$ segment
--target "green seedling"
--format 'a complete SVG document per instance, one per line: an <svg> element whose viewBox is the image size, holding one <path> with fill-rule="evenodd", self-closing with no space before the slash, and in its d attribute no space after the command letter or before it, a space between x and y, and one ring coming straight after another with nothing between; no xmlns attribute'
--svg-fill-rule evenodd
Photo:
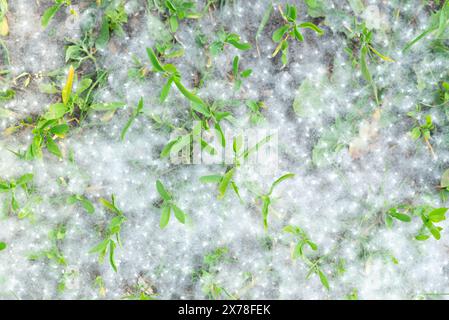
<svg viewBox="0 0 449 320"><path fill-rule="evenodd" d="M41 19L41 23L42 27L46 28L50 22L59 10L60 11L64 6L66 7L70 7L71 5L71 0L54 0L55 4L51 6L46 10L45 11ZM75 15L77 14L72 8L71 10L71 14Z"/></svg>
<svg viewBox="0 0 449 320"><path fill-rule="evenodd" d="M222 299L236 299L233 295L229 294L227 290L222 286L216 278L219 272L219 267L221 263L232 262L232 258L229 255L229 249L226 247L219 247L204 256L202 264L199 268L195 270L192 276L194 282L199 280L202 283L201 288L203 292L207 299L211 299L215 300Z"/></svg>
<svg viewBox="0 0 449 320"><path fill-rule="evenodd" d="M310 258L306 253L306 248L308 247L314 251L318 251L318 246L313 242L310 239L304 230L296 226L290 225L284 227L282 231L293 235L296 241L296 244L292 253L292 259L295 260L299 258L305 262L309 268L308 276L306 276L307 280L312 274L316 274L319 278L322 284L325 288L329 290L330 288L328 280L325 274L320 267L320 258Z"/></svg>
<svg viewBox="0 0 449 320"><path fill-rule="evenodd" d="M438 40L439 39L444 39L447 35L447 28L449 25L449 2L445 1L440 10L434 13L431 17L430 22L430 26L420 34L411 41L407 43L403 50L404 52L407 51L418 42L424 38L428 36L432 35L434 39Z"/></svg>
<svg viewBox="0 0 449 320"><path fill-rule="evenodd" d="M409 111L408 116L412 117L415 121L415 125L412 129L410 133L413 140L417 140L421 138L422 138L434 158L436 157L435 153L432 146L430 142L431 135L434 130L435 130L435 126L430 115L425 116L425 122L423 123L420 121L415 112L410 112Z"/></svg>
<svg viewBox="0 0 449 320"><path fill-rule="evenodd" d="M83 63L90 60L95 66L97 71L99 69L98 64L95 55L97 51L95 44L90 34L86 34L82 39L72 39L66 38L67 44L65 54L65 63L72 63L76 69L80 67Z"/></svg>
<svg viewBox="0 0 449 320"><path fill-rule="evenodd" d="M96 48L100 49L104 49L108 44L112 34L115 34L122 37L126 34L125 33L122 26L128 22L128 18L127 14L125 10L124 1L117 4L114 2L106 7L103 17L99 33L97 38L95 42Z"/></svg>
<svg viewBox="0 0 449 320"><path fill-rule="evenodd" d="M29 196L31 192L31 185L34 175L30 173L21 176L17 179L12 179L8 181L0 179L0 193L9 193L9 206L10 210L14 213L18 213L20 218L25 218L27 210L21 210L21 206L17 198L17 193L19 188L23 190L26 196Z"/></svg>
<svg viewBox="0 0 449 320"><path fill-rule="evenodd" d="M171 31L174 33L178 30L179 26L179 22L184 19L196 19L201 18L202 14L194 9L194 2L182 0L165 0L163 3L168 14L168 19Z"/></svg>
<svg viewBox="0 0 449 320"><path fill-rule="evenodd" d="M227 33L223 30L220 30L217 34L217 39L211 43L209 49L212 56L216 56L223 52L225 45L229 44L238 49L242 51L246 51L251 49L252 45L249 43L241 41L241 37L237 34L233 33Z"/></svg>
<svg viewBox="0 0 449 320"><path fill-rule="evenodd" d="M272 34L272 39L275 43L279 43L276 48L271 57L276 57L280 51L282 54L281 59L284 67L288 62L288 49L289 45L288 41L290 37L296 39L301 42L305 41L303 35L300 30L303 29L310 29L317 33L320 37L325 32L313 23L309 22L297 23L297 9L295 6L286 4L286 11L285 15L280 4L279 7L279 11L285 23Z"/></svg>
<svg viewBox="0 0 449 320"><path fill-rule="evenodd" d="M109 250L109 262L114 271L117 272L117 268L115 260L115 250L118 245L121 249L122 245L120 234L122 228L122 224L127 221L127 220L122 211L116 206L115 197L113 194L110 201L100 197L100 201L105 208L114 215L107 228L104 235L104 240L90 250L89 253L97 253L99 256L99 263L102 264L106 255Z"/></svg>
<svg viewBox="0 0 449 320"><path fill-rule="evenodd" d="M349 29L351 33L348 37L358 44L359 48L359 55L358 59L354 58L354 54L352 49L347 49L345 50L356 63L360 65L361 73L365 80L372 88L375 99L377 104L380 105L379 98L378 89L369 68L368 61L373 59L375 56L386 62L395 62L393 59L381 53L375 47L373 43L373 32L366 27L365 23L361 23L355 22L354 30Z"/></svg>
<svg viewBox="0 0 449 320"><path fill-rule="evenodd" d="M153 67L153 71L158 73L162 73L165 78L167 78L167 81L162 90L160 95L160 99L161 103L165 101L170 91L173 82L181 93L183 95L190 101L201 105L205 105L205 102L199 97L187 89L181 82L181 76L179 72L173 64L168 64L162 65L158 59L155 53L152 48L147 48L147 52L151 63Z"/></svg>
<svg viewBox="0 0 449 320"><path fill-rule="evenodd" d="M266 109L266 104L262 101L250 100L245 101L246 106L250 109L250 122L253 124L257 124L265 120L265 118L262 114L261 111L262 109Z"/></svg>
<svg viewBox="0 0 449 320"><path fill-rule="evenodd" d="M258 151L260 147L270 141L273 135L271 135L264 138L252 147L244 150L243 144L243 140L242 136L238 136L233 139L233 144L234 162L232 166L229 166L223 174L218 174L203 176L199 179L203 183L213 183L217 184L218 188L218 199L223 199L230 185L239 199L241 199L239 189L234 179L234 175L236 171L243 161L248 159L251 154Z"/></svg>
<svg viewBox="0 0 449 320"><path fill-rule="evenodd" d="M245 79L249 77L252 73L252 69L246 69L242 71L240 71L239 62L239 57L235 56L233 60L233 74L234 84L234 88L236 91L240 90L242 83L243 79Z"/></svg>
<svg viewBox="0 0 449 320"><path fill-rule="evenodd" d="M87 213L92 214L95 212L95 208L90 200L88 200L85 196L81 195L72 195L67 198L67 204L71 205L80 204L84 209Z"/></svg>
<svg viewBox="0 0 449 320"><path fill-rule="evenodd" d="M262 212L264 229L267 230L268 228L268 221L269 209L272 202L272 198L271 197L275 187L285 180L293 178L296 175L292 173L288 173L283 175L279 178L273 182L268 193L261 195L257 197L263 202L262 208Z"/></svg>
<svg viewBox="0 0 449 320"><path fill-rule="evenodd" d="M446 213L449 208L436 208L424 205L420 206L403 205L399 205L388 210L386 214L385 222L388 227L392 227L394 219L404 222L410 222L412 219L412 215L421 218L423 224L415 238L416 240L423 241L429 239L431 235L438 241L441 237L441 233L442 227L434 225L437 223L446 220Z"/></svg>
<svg viewBox="0 0 449 320"><path fill-rule="evenodd" d="M143 114L143 107L144 105L143 98L141 98L138 103L137 107L134 110L131 116L128 120L121 132L121 136L120 136L122 141L124 140L127 132L133 123L137 118L139 115Z"/></svg>
<svg viewBox="0 0 449 320"><path fill-rule="evenodd" d="M189 133L178 136L167 143L164 147L161 152L161 158L169 157L167 156L172 155L178 155L180 151L186 150L186 148L190 148L194 142L198 142L200 145L202 150L204 150L210 154L214 155L218 152L202 138L202 128L205 128L205 130L209 130L209 125L206 120L202 120L197 122ZM223 133L219 124L217 121L219 121L224 118L215 117L210 121L215 121L215 129L218 134L220 134L220 139L222 144L225 143ZM198 121L202 117L207 117L202 113L197 110L203 109L204 112L207 112L204 110L210 110L206 107L200 107L200 105L196 105L196 107L192 106L192 112L196 111L201 115L194 114L194 116ZM212 117L213 115L212 111L208 111L210 116L208 117ZM229 116L223 113L223 117L227 117ZM191 149L187 149L190 151Z"/></svg>
<svg viewBox="0 0 449 320"><path fill-rule="evenodd" d="M22 124L33 128L32 132L33 136L32 142L24 154L17 154L25 159L30 160L43 157L42 149L45 148L52 154L61 159L63 155L57 141L58 139L62 139L68 134L71 124L75 123L78 124L82 122L90 111L107 111L113 114L118 109L126 105L120 102L102 103L93 103L92 93L106 75L105 73L101 74L98 79L94 82L89 78L83 78L77 81L74 67L70 66L67 78L65 84L60 91L55 86L51 85L46 88L47 92L54 93L60 93L62 101L51 105L46 113L39 117L35 123L27 124ZM78 83L74 91L74 83Z"/></svg>
<svg viewBox="0 0 449 320"><path fill-rule="evenodd" d="M54 262L59 265L66 266L67 264L66 259L60 248L61 245L66 235L66 225L60 225L54 229L49 232L48 237L51 242L51 248L47 250L40 251L32 254L28 256L28 259L34 261L43 259L47 259Z"/></svg>
<svg viewBox="0 0 449 320"><path fill-rule="evenodd" d="M176 218L180 223L185 224L186 219L186 215L177 205L174 201L173 196L166 189L160 180L156 180L156 188L159 194L163 201L162 206L162 213L160 219L160 227L161 229L165 228L168 224L171 216L171 212L172 210Z"/></svg>

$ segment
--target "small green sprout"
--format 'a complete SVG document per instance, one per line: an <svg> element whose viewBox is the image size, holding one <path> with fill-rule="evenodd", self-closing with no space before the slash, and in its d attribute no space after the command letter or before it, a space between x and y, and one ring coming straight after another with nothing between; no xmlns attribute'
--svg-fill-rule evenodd
<svg viewBox="0 0 449 320"><path fill-rule="evenodd" d="M125 33L123 29L123 25L128 22L128 18L127 14L125 10L124 2L121 1L117 4L116 2L112 2L105 10L103 17L102 22L98 36L95 42L96 48L102 49L106 47L109 42L110 38L113 32L119 36L124 36Z"/></svg>
<svg viewBox="0 0 449 320"><path fill-rule="evenodd" d="M295 38L299 41L303 43L304 38L300 30L305 28L310 29L316 32L320 37L325 32L313 23L309 22L297 23L297 9L295 6L287 4L286 7L286 13L284 14L281 6L279 4L279 11L284 21L284 25L277 29L272 35L272 39L275 43L279 43L272 55L272 57L276 57L280 51L282 55L281 59L284 67L288 62L288 49L289 45L288 41L290 37Z"/></svg>
<svg viewBox="0 0 449 320"><path fill-rule="evenodd" d="M75 68L79 68L83 63L89 60L94 64L97 70L99 69L95 55L97 51L94 46L95 44L90 34L86 34L82 39L66 39L67 43L65 54L65 63L73 63Z"/></svg>
<svg viewBox="0 0 449 320"><path fill-rule="evenodd" d="M226 262L233 261L232 257L229 257L229 249L226 247L219 247L204 256L202 264L198 269L196 269L192 275L193 281L201 281L201 288L206 298L216 300L223 298L228 299L236 299L236 297L230 294L219 282L216 278L219 271L218 269L220 264Z"/></svg>
<svg viewBox="0 0 449 320"><path fill-rule="evenodd" d="M122 141L124 140L127 132L133 123L137 118L137 117L143 113L144 102L142 97L139 101L137 106L133 112L131 116L128 120L121 132L121 136L120 136Z"/></svg>
<svg viewBox="0 0 449 320"><path fill-rule="evenodd" d="M264 229L267 230L268 228L268 219L269 209L272 201L271 196L276 186L280 184L283 181L293 178L296 175L292 173L288 173L283 175L279 178L273 182L268 193L258 196L258 197L262 202L263 203L262 210L263 221Z"/></svg>
<svg viewBox="0 0 449 320"><path fill-rule="evenodd" d="M225 173L203 176L199 179L203 183L213 183L217 184L218 188L218 199L223 199L230 185L239 199L241 199L239 189L237 185L233 179L236 171L238 167L240 167L242 161L247 160L252 153L257 152L260 147L270 141L272 137L272 135L267 136L250 148L245 149L243 145L243 139L241 135L233 138L234 165L227 167Z"/></svg>
<svg viewBox="0 0 449 320"><path fill-rule="evenodd" d="M242 71L238 70L240 69L239 64L239 57L235 56L233 60L233 74L234 84L234 88L236 91L240 90L242 83L243 79L248 78L252 73L252 69L246 69Z"/></svg>
<svg viewBox="0 0 449 320"><path fill-rule="evenodd" d="M92 214L95 212L95 208L90 200L88 200L85 196L81 195L72 195L67 198L67 204L72 205L79 204L84 208L87 213Z"/></svg>
<svg viewBox="0 0 449 320"><path fill-rule="evenodd" d="M221 30L217 33L218 39L212 42L209 48L210 52L213 56L216 56L223 52L225 45L228 44L242 51L246 51L252 48L252 44L245 42L241 42L241 39L239 35L234 33L227 33L223 30Z"/></svg>
<svg viewBox="0 0 449 320"><path fill-rule="evenodd" d="M10 197L9 204L10 202L9 208L10 206L11 211L15 213L19 213L19 218L24 217L21 209L21 205L19 203L17 199L17 189L20 188L24 191L27 196L30 195L31 185L34 175L30 173L21 176L17 179L12 179L8 181L0 179L0 193L9 193Z"/></svg>
<svg viewBox="0 0 449 320"><path fill-rule="evenodd" d="M351 33L349 36L350 39L354 39L354 43L359 46L359 59L352 57L354 56L353 49L349 48L345 50L354 61L360 65L361 73L365 80L372 88L375 99L377 104L380 105L379 98L378 89L376 84L370 71L368 63L368 59L373 59L375 55L382 60L388 62L396 62L393 59L381 53L374 47L373 40L373 32L368 29L364 23L359 23L355 22L354 31L348 28Z"/></svg>
<svg viewBox="0 0 449 320"><path fill-rule="evenodd" d="M147 48L147 52L151 63L153 67L154 72L162 73L165 78L167 78L167 81L162 90L160 95L160 99L161 103L165 101L172 86L173 82L180 92L190 101L201 105L205 105L205 102L199 97L187 89L185 87L181 82L181 76L179 72L173 64L168 64L162 65L158 59L155 53L152 48Z"/></svg>
<svg viewBox="0 0 449 320"><path fill-rule="evenodd" d="M122 224L127 220L123 213L116 205L115 197L113 194L110 201L100 197L100 201L105 208L114 215L107 228L104 240L90 250L89 253L99 253L99 264L103 263L105 257L109 249L109 261L111 266L115 272L117 272L117 268L115 260L115 250L117 246L123 247L122 246L120 235Z"/></svg>
<svg viewBox="0 0 449 320"><path fill-rule="evenodd" d="M160 227L161 229L165 228L168 224L171 216L171 211L173 211L176 218L180 223L185 224L186 219L186 215L177 205L174 201L172 196L166 189L160 180L156 180L156 188L163 201L162 206L162 212L160 220Z"/></svg>
<svg viewBox="0 0 449 320"><path fill-rule="evenodd" d="M263 101L249 100L245 101L246 106L250 109L250 122L253 124L257 124L261 122L265 119L261 112L262 109L266 109L266 105Z"/></svg>
<svg viewBox="0 0 449 320"><path fill-rule="evenodd" d="M438 241L441 237L441 232L442 228L434 224L446 220L446 213L449 208L436 208L429 206L424 205L420 206L400 205L389 209L386 214L385 222L388 227L391 227L393 223L393 218L400 221L404 222L408 222L412 221L411 216L416 216L421 218L423 224L418 233L415 237L416 240L423 241L429 239L431 234Z"/></svg>
<svg viewBox="0 0 449 320"><path fill-rule="evenodd" d="M41 19L41 23L42 27L46 28L47 27L49 23L60 9L64 6L68 7L71 6L71 0L54 0L55 4L51 6L44 12L42 17ZM76 13L72 8L71 13L76 16Z"/></svg>
<svg viewBox="0 0 449 320"><path fill-rule="evenodd" d="M425 122L423 123L421 122L414 112L409 112L408 115L409 116L415 119L415 125L412 129L410 133L413 140L417 140L421 138L422 138L434 158L436 157L435 153L432 146L430 142L431 135L434 130L435 130L435 126L430 115L425 116Z"/></svg>
<svg viewBox="0 0 449 320"><path fill-rule="evenodd" d="M29 260L34 261L42 259L47 259L54 262L59 265L66 266L67 264L66 259L60 248L62 242L65 238L66 234L66 225L59 225L54 229L49 232L48 236L52 244L50 249L37 252L30 255L28 257Z"/></svg>
<svg viewBox="0 0 449 320"><path fill-rule="evenodd" d="M295 260L301 258L308 266L310 268L307 277L306 275L307 280L312 274L317 274L322 284L325 288L329 290L330 288L328 280L326 276L320 267L320 258L313 259L309 258L305 251L306 247L308 247L314 251L318 251L318 246L313 242L310 239L304 230L296 226L290 225L283 228L284 232L292 234L295 238L297 242L292 253L292 259Z"/></svg>
<svg viewBox="0 0 449 320"><path fill-rule="evenodd" d="M197 19L201 17L201 13L194 11L194 3L190 1L180 0L165 0L164 4L167 10L169 18L168 19L171 31L174 33L178 30L179 26L179 21L185 19Z"/></svg>

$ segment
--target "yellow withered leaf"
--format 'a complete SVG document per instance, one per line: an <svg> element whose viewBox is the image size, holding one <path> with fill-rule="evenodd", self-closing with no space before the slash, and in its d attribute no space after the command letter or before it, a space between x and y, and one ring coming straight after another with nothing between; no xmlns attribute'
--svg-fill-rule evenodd
<svg viewBox="0 0 449 320"><path fill-rule="evenodd" d="M9 33L9 28L8 21L6 17L3 17L0 22L0 36L7 36Z"/></svg>
<svg viewBox="0 0 449 320"><path fill-rule="evenodd" d="M73 66L70 66L69 71L67 78L66 83L62 91L62 100L65 106L68 102L71 94L73 85L74 73L75 71Z"/></svg>

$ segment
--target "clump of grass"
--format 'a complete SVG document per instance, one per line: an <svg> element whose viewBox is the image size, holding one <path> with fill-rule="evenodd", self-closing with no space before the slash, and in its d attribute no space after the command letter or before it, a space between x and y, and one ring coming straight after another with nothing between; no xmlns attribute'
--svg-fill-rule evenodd
<svg viewBox="0 0 449 320"><path fill-rule="evenodd" d="M28 259L33 261L43 259L47 259L59 265L66 266L67 264L66 258L60 248L61 243L65 238L67 229L65 225L59 225L54 229L49 232L48 236L51 242L51 248L46 250L41 251L28 255Z"/></svg>
<svg viewBox="0 0 449 320"><path fill-rule="evenodd" d="M186 220L186 215L177 205L174 201L173 197L166 189L160 180L156 180L156 188L163 201L162 206L162 211L160 219L160 225L159 223L161 229L165 228L168 224L171 216L171 212L172 210L176 218L180 223L185 224Z"/></svg>
<svg viewBox="0 0 449 320"><path fill-rule="evenodd" d="M9 196L9 207L12 212L18 214L19 218L25 218L29 213L24 206L23 208L17 199L17 193L19 189L22 189L26 196L29 196L31 192L31 186L34 176L33 174L28 173L21 176L16 179L12 179L8 181L0 179L0 193L7 193Z"/></svg>
<svg viewBox="0 0 449 320"><path fill-rule="evenodd" d="M438 241L441 237L441 233L442 227L434 225L437 223L446 220L446 213L449 208L436 208L425 205L418 206L406 205L400 205L391 208L386 212L385 222L388 227L392 227L394 219L404 222L408 222L412 221L411 216L416 216L422 219L422 226L415 237L416 240L423 241L429 239L431 235Z"/></svg>
<svg viewBox="0 0 449 320"><path fill-rule="evenodd" d="M239 65L240 61L238 56L235 56L233 60L233 72L234 88L236 91L240 90L243 80L244 79L248 78L252 73L252 69L246 69L242 71L240 71L240 67Z"/></svg>
<svg viewBox="0 0 449 320"><path fill-rule="evenodd" d="M163 102L165 101L168 95L173 83L183 95L189 100L193 102L201 105L205 105L205 102L199 97L190 91L182 84L181 80L181 76L179 72L176 67L172 64L168 64L162 65L156 55L152 48L147 48L147 52L151 63L153 67L154 72L162 73L165 78L167 78L167 82L162 89L160 96L160 101Z"/></svg>
<svg viewBox="0 0 449 320"><path fill-rule="evenodd" d="M111 202L101 197L100 200L101 204L110 212L114 215L105 231L104 240L90 250L89 253L97 253L99 256L99 264L103 263L105 257L109 250L109 262L114 271L117 272L117 268L115 260L115 250L117 246L122 247L121 239L120 234L122 228L122 224L127 220L123 213L116 205L115 197L113 194L111 197Z"/></svg>
<svg viewBox="0 0 449 320"><path fill-rule="evenodd" d="M228 33L222 29L217 32L217 39L212 42L209 47L210 52L212 56L216 56L223 52L226 45L230 45L242 51L247 51L251 49L252 45L247 42L242 42L239 34L233 33Z"/></svg>
<svg viewBox="0 0 449 320"><path fill-rule="evenodd" d="M273 33L272 38L274 42L279 43L272 55L272 57L276 57L280 51L282 54L281 59L284 67L288 62L288 56L289 38L294 38L302 43L304 41L304 37L300 30L305 28L310 29L314 31L319 35L323 35L324 31L317 26L313 22L309 22L297 23L297 9L295 6L287 4L286 7L286 12L284 13L281 6L279 4L279 11L285 23Z"/></svg>
<svg viewBox="0 0 449 320"><path fill-rule="evenodd" d="M317 274L322 284L325 288L329 290L330 288L328 280L325 274L320 267L320 258L310 258L306 253L306 248L308 247L314 251L318 251L318 246L313 242L310 239L304 230L296 226L290 225L283 228L283 232L289 233L293 235L297 242L292 253L292 259L295 260L299 258L307 264L310 269L306 277L309 278L313 274Z"/></svg>

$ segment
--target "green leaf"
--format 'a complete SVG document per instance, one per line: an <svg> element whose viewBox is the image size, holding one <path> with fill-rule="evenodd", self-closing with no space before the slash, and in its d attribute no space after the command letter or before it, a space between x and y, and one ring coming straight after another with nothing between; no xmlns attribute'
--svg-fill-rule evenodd
<svg viewBox="0 0 449 320"><path fill-rule="evenodd" d="M263 199L263 203L262 212L264 229L267 230L268 228L268 221L269 207L271 203L271 199L267 196L265 196L261 199Z"/></svg>
<svg viewBox="0 0 449 320"><path fill-rule="evenodd" d="M318 270L318 274L321 282L324 287L329 290L330 288L328 280L324 273L320 270Z"/></svg>
<svg viewBox="0 0 449 320"><path fill-rule="evenodd" d="M248 78L252 73L252 69L248 69L244 70L241 74L241 77L244 78Z"/></svg>
<svg viewBox="0 0 449 320"><path fill-rule="evenodd" d="M57 4L48 8L44 13L41 19L41 24L43 28L47 27L49 23L54 16L59 10L62 6L62 4Z"/></svg>
<svg viewBox="0 0 449 320"><path fill-rule="evenodd" d="M114 257L114 253L116 246L115 242L114 241L110 241L109 244L109 260L112 267L115 272L117 272L117 269Z"/></svg>
<svg viewBox="0 0 449 320"><path fill-rule="evenodd" d="M434 222L438 222L442 221L446 219L445 215L448 209L449 208L439 208L430 212L428 216L431 221Z"/></svg>
<svg viewBox="0 0 449 320"><path fill-rule="evenodd" d="M174 214L176 218L180 223L184 224L185 222L185 216L186 216L184 212L178 207L176 205L172 205L172 208L174 212Z"/></svg>
<svg viewBox="0 0 449 320"><path fill-rule="evenodd" d="M19 178L18 179L16 183L19 187L20 186L27 184L33 180L34 175L30 173L29 174L25 174L23 175Z"/></svg>
<svg viewBox="0 0 449 320"><path fill-rule="evenodd" d="M302 28L306 28L310 29L314 31L320 35L323 35L324 33L325 32L313 23L309 22L305 22L298 25L300 26L298 27Z"/></svg>
<svg viewBox="0 0 449 320"><path fill-rule="evenodd" d="M223 176L219 175L209 175L207 176L203 176L199 178L200 182L205 183L218 183L222 180Z"/></svg>
<svg viewBox="0 0 449 320"><path fill-rule="evenodd" d="M443 174L441 178L440 186L441 188L445 188L449 187L449 169L447 169Z"/></svg>
<svg viewBox="0 0 449 320"><path fill-rule="evenodd" d="M54 126L50 129L50 133L53 134L59 135L63 135L67 133L69 129L69 126L66 124L63 124Z"/></svg>
<svg viewBox="0 0 449 320"><path fill-rule="evenodd" d="M95 209L93 205L88 199L83 196L82 195L79 199L80 202L83 207L86 211L87 213L92 214L95 212Z"/></svg>
<svg viewBox="0 0 449 320"><path fill-rule="evenodd" d="M169 21L171 31L174 33L178 30L179 25L178 20L176 16L170 16Z"/></svg>
<svg viewBox="0 0 449 320"><path fill-rule="evenodd" d="M235 56L233 60L233 73L234 77L237 77L238 76L239 66L239 57L237 56Z"/></svg>
<svg viewBox="0 0 449 320"><path fill-rule="evenodd" d="M55 141L49 136L48 135L46 142L46 146L48 151L56 156L60 158L62 158L62 154L59 148L59 147Z"/></svg>
<svg viewBox="0 0 449 320"><path fill-rule="evenodd" d="M162 209L162 213L160 219L160 227L161 229L165 228L168 224L170 217L170 207L168 206L164 206Z"/></svg>
<svg viewBox="0 0 449 320"><path fill-rule="evenodd" d="M429 239L430 236L422 234L415 236L415 239L419 241L424 241L428 239Z"/></svg>
<svg viewBox="0 0 449 320"><path fill-rule="evenodd" d="M292 173L288 173L286 174L285 174L279 178L274 182L273 183L268 194L271 195L275 187L281 183L283 181L294 177L296 175Z"/></svg>
<svg viewBox="0 0 449 320"><path fill-rule="evenodd" d="M278 42L280 42L285 34L286 34L289 29L289 26L287 25L285 25L279 28L274 32L272 36L272 40L277 43Z"/></svg>
<svg viewBox="0 0 449 320"><path fill-rule="evenodd" d="M110 32L109 21L108 17L104 14L102 21L102 23L98 37L96 40L95 44L97 48L102 49L103 49L107 46L110 39Z"/></svg>
<svg viewBox="0 0 449 320"><path fill-rule="evenodd" d="M109 239L110 238L106 239L101 242L94 247L89 250L89 253L98 253L105 252L109 243Z"/></svg>
<svg viewBox="0 0 449 320"><path fill-rule="evenodd" d="M170 194L165 188L160 180L157 180L156 183L156 188L158 192L164 201L168 201L172 200L172 196Z"/></svg>
<svg viewBox="0 0 449 320"><path fill-rule="evenodd" d="M219 194L218 198L220 199L224 198L226 192L229 184L233 177L235 170L235 168L232 168L224 174L223 178L222 178L218 187Z"/></svg>
<svg viewBox="0 0 449 320"><path fill-rule="evenodd" d="M160 102L163 103L167 98L173 82L174 81L174 77L170 77L165 84L162 89L160 95Z"/></svg>
<svg viewBox="0 0 449 320"><path fill-rule="evenodd" d="M195 103L203 105L206 105L204 101L200 98L185 88L179 80L175 79L174 78L174 82L176 86L179 90L186 98Z"/></svg>
<svg viewBox="0 0 449 320"><path fill-rule="evenodd" d="M62 103L57 103L49 106L49 110L44 114L44 118L48 120L60 119L61 118L68 112L68 108Z"/></svg>
<svg viewBox="0 0 449 320"><path fill-rule="evenodd" d="M170 141L166 144L161 152L161 158L164 158L171 154L170 153L172 148L179 140L180 138L179 136L178 138L171 141Z"/></svg>
<svg viewBox="0 0 449 320"><path fill-rule="evenodd" d="M250 50L252 47L253 46L249 43L244 43L234 40L228 40L227 42L236 48L240 50L245 51Z"/></svg>
<svg viewBox="0 0 449 320"><path fill-rule="evenodd" d="M8 247L7 246L5 242L0 242L0 251L4 250Z"/></svg>
<svg viewBox="0 0 449 320"><path fill-rule="evenodd" d="M147 53L151 63L154 69L159 72L164 72L165 70L163 66L160 63L157 57L152 48L147 48Z"/></svg>

